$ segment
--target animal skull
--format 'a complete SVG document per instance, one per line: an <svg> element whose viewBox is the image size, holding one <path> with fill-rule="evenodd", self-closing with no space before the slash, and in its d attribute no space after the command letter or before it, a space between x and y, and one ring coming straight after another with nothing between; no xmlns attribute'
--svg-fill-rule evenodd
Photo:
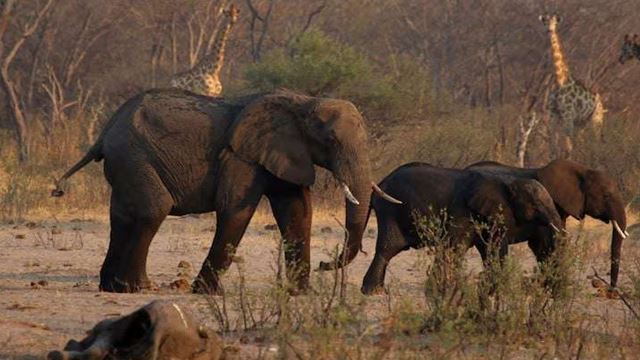
<svg viewBox="0 0 640 360"><path fill-rule="evenodd" d="M128 315L113 319L107 319L100 322L89 331L87 337L79 342L71 339L62 351L51 351L46 358L52 360L133 359L156 360L182 359L199 360L219 360L222 353L222 343L214 332L197 324L190 315L174 303L165 301L154 301Z"/></svg>

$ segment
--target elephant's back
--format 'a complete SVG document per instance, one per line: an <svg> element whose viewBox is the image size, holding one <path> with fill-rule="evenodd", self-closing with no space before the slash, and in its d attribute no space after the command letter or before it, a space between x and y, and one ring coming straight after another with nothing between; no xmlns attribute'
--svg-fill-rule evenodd
<svg viewBox="0 0 640 360"><path fill-rule="evenodd" d="M104 137L103 144L103 151L106 163L112 170L107 179L119 176L136 176L136 171L141 168L152 169L175 201L176 207L188 212L211 210L199 208L212 204L216 164L219 154L226 144L225 135L236 109L226 104L222 99L201 96L185 91L173 89L166 90L153 90L145 92L135 107L119 114Z"/></svg>
<svg viewBox="0 0 640 360"><path fill-rule="evenodd" d="M451 195L456 183L462 175L460 171L455 169L440 168L424 163L410 163L399 167L391 173L380 183L380 187L386 192L392 196L403 202L402 208L407 211L411 211L415 209L424 210L429 207L435 208L446 207L451 199ZM378 202L382 199L375 197L373 202Z"/></svg>

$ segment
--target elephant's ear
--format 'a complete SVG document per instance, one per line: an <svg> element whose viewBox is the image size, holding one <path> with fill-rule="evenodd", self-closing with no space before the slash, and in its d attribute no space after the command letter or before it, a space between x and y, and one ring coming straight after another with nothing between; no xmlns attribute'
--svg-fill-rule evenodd
<svg viewBox="0 0 640 360"><path fill-rule="evenodd" d="M511 208L508 199L508 193L505 184L496 179L491 179L481 175L476 175L467 191L466 202L467 206L474 214L484 218L492 217L495 220L497 216L503 216L506 224L513 222Z"/></svg>
<svg viewBox="0 0 640 360"><path fill-rule="evenodd" d="M304 186L311 186L315 180L315 172L310 152L306 142L306 137L302 130L302 124L299 118L301 114L296 112L299 108L278 97L265 96L246 106L238 116L231 131L229 144L232 150L243 160L260 164L276 177L292 183Z"/></svg>
<svg viewBox="0 0 640 360"><path fill-rule="evenodd" d="M545 167L539 170L537 175L538 179L546 189L551 196L555 204L565 213L577 219L581 219L584 217L585 205L585 198L581 179L579 174L561 161L554 161Z"/></svg>

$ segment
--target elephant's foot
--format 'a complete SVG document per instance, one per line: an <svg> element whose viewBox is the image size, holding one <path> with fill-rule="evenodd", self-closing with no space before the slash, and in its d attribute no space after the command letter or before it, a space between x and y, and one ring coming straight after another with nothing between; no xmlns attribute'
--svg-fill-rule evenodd
<svg viewBox="0 0 640 360"><path fill-rule="evenodd" d="M140 292L144 290L157 290L159 287L145 276L139 278L126 280L116 277L101 277L99 288L100 291L108 292L125 293L131 293Z"/></svg>
<svg viewBox="0 0 640 360"><path fill-rule="evenodd" d="M365 295L378 295L386 293L386 292L383 285L381 284L377 284L373 285L363 285L361 288L361 292Z"/></svg>

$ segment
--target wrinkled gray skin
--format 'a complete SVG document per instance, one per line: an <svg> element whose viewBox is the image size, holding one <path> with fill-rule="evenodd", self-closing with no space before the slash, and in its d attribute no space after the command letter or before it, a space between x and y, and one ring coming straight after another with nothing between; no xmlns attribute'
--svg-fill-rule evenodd
<svg viewBox="0 0 640 360"><path fill-rule="evenodd" d="M547 191L537 181L525 179L514 179L510 181L471 171L435 167L424 163L411 163L399 167L387 176L379 185L386 193L403 202L400 206L382 200L375 194L372 198L371 208L375 210L378 226L378 232L375 256L364 278L361 290L366 295L382 290L387 266L391 259L402 251L429 245L434 239L421 239L415 226L415 215L441 218L440 211L444 209L449 220L445 226L453 244L464 244L469 247L475 246L485 262L488 255L487 241L494 241L501 258L507 255L509 244L527 241L538 261L544 261L553 252L555 245L555 227L560 230L561 220ZM505 233L493 239L487 232L479 235L471 219L486 224L492 223L500 215Z"/></svg>
<svg viewBox="0 0 640 360"><path fill-rule="evenodd" d="M466 168L489 174L537 180L545 187L553 199L564 224L569 216L582 220L587 215L612 225L611 252L611 286L617 286L622 243L627 224L625 208L618 188L615 183L605 172L593 169L569 160L557 159L540 168L520 168L507 166L496 162L486 161L470 165ZM614 225L615 220L623 234L617 231Z"/></svg>
<svg viewBox="0 0 640 360"><path fill-rule="evenodd" d="M104 359L169 360L217 360L221 358L222 352L222 343L216 333L209 329L200 326L186 310L174 303L165 301L154 301L128 315L113 319L103 320L93 327L82 341L69 340L63 351L52 351L47 356L47 360L100 360Z"/></svg>
<svg viewBox="0 0 640 360"><path fill-rule="evenodd" d="M109 249L100 273L100 289L105 291L132 292L151 286L146 271L146 259L150 242L166 216L216 211L217 225L212 247L192 287L195 292L220 293L222 289L217 275L229 267L234 252L262 196L267 196L285 242L287 274L300 291L308 287L310 252L310 233L312 209L309 188L315 181L315 165L328 169L339 182L347 185L359 203L346 202L346 227L350 238L343 257L348 264L360 249L370 199L372 179L365 128L362 116L351 102L334 99L310 97L282 90L231 101L207 97L176 89L146 91L127 101L113 116L88 154L62 177L58 184L92 160L104 160L105 176L112 188L110 212L111 230ZM344 264L322 263L320 268L329 269ZM52 194L59 197L62 193L59 187Z"/></svg>

